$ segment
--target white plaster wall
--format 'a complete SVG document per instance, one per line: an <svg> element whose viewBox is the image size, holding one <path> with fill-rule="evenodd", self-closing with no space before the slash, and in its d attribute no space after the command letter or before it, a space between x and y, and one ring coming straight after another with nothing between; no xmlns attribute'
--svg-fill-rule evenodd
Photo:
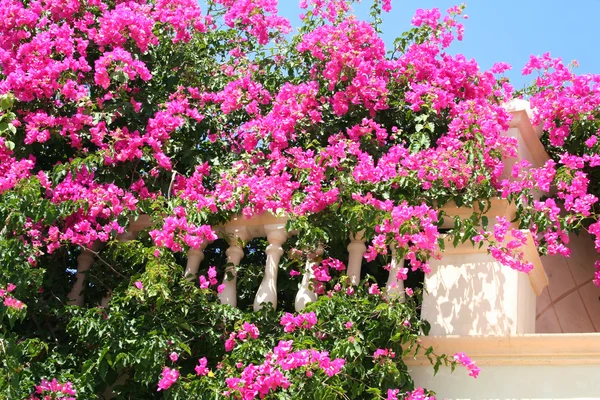
<svg viewBox="0 0 600 400"><path fill-rule="evenodd" d="M444 399L483 400L509 400L576 399L600 399L600 364L595 364L573 365L489 365L481 366L481 373L477 379L470 377L465 368L458 366L454 373L450 373L450 368L441 367L437 375L433 377L433 368L429 366L409 366L410 373L415 381L415 385L436 391L438 400Z"/></svg>

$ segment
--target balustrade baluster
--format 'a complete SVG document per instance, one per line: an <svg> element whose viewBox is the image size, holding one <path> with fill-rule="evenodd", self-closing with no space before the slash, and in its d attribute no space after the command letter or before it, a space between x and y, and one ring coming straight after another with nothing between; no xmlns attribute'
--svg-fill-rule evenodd
<svg viewBox="0 0 600 400"><path fill-rule="evenodd" d="M194 249L192 248L188 250L188 258L184 274L191 282L196 279L199 267L201 263L205 257L203 251L206 247L208 243L204 242L199 249Z"/></svg>
<svg viewBox="0 0 600 400"><path fill-rule="evenodd" d="M251 239L246 227L239 227L229 230L228 228L226 231L233 236L231 243L226 252L227 258L227 262L232 265L227 265L225 272L225 276L223 280L224 289L218 296L222 304L229 304L236 308L237 304L236 286L237 284L237 269L244 255L243 243Z"/></svg>
<svg viewBox="0 0 600 400"><path fill-rule="evenodd" d="M366 251L365 239L363 238L364 230L355 235L353 234L350 235L351 242L347 247L349 254L348 268L347 270L348 276L352 285L356 285L360 282L362 261L364 254Z"/></svg>
<svg viewBox="0 0 600 400"><path fill-rule="evenodd" d="M391 249L391 264L388 279L386 285L386 289L384 294L384 298L388 299L398 297L398 296L404 299L404 281L397 278L398 271L403 268L404 264L402 260L398 263L396 256L396 248L392 246Z"/></svg>
<svg viewBox="0 0 600 400"><path fill-rule="evenodd" d="M84 302L83 288L85 281L85 274L94 262L94 252L96 252L102 248L103 244L99 242L95 242L90 249L84 248L77 258L78 263L76 276L76 280L73 285L71 290L67 296L69 300L69 304L80 306L82 306Z"/></svg>
<svg viewBox="0 0 600 400"><path fill-rule="evenodd" d="M269 245L267 247L266 251L267 256L264 276L256 295L254 302L254 310L259 311L263 303L272 303L274 310L277 306L277 276L280 259L283 254L282 244L287 240L287 234L285 230L285 224L269 224L264 226L265 231Z"/></svg>
<svg viewBox="0 0 600 400"><path fill-rule="evenodd" d="M84 297L82 293L85 280L85 273L91 266L94 260L93 252L85 248L77 258L78 264L76 276L76 280L68 296L69 300L72 305L82 306L84 301Z"/></svg>
<svg viewBox="0 0 600 400"><path fill-rule="evenodd" d="M323 249L319 248L316 252L315 257L307 257L305 268L305 273L304 273L300 289L299 289L295 298L295 311L300 312L305 308L308 303L317 301L317 296L315 292L310 289L310 285L313 280L314 276L313 266L316 264L315 260L323 254Z"/></svg>

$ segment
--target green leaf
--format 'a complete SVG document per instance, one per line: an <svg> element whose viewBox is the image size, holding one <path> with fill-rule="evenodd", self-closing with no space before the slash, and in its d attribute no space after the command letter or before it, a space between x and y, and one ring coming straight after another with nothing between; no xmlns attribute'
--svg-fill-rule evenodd
<svg viewBox="0 0 600 400"><path fill-rule="evenodd" d="M439 237L438 240L438 246L443 253L445 249L445 238L443 237Z"/></svg>
<svg viewBox="0 0 600 400"><path fill-rule="evenodd" d="M187 354L191 356L192 354L192 352L190 348L186 343L180 342L179 343L179 347L183 349Z"/></svg>
<svg viewBox="0 0 600 400"><path fill-rule="evenodd" d="M487 230L488 224L489 224L489 220L487 216L482 216L481 218L483 230Z"/></svg>
<svg viewBox="0 0 600 400"><path fill-rule="evenodd" d="M458 232L457 234L455 234L453 241L453 247L457 247L461 241L461 236Z"/></svg>
<svg viewBox="0 0 600 400"><path fill-rule="evenodd" d="M430 323L428 321L424 320L422 322L422 329L423 333L425 336L429 335L429 334L431 327Z"/></svg>
<svg viewBox="0 0 600 400"><path fill-rule="evenodd" d="M0 102L0 108L2 108L2 110L7 110L13 107L14 98L10 95L5 95Z"/></svg>

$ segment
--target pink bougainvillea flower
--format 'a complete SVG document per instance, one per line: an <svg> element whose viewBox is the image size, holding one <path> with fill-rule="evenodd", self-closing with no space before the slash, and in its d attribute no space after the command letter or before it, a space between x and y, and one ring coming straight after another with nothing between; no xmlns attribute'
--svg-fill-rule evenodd
<svg viewBox="0 0 600 400"><path fill-rule="evenodd" d="M467 368L469 372L469 376L471 376L475 378L477 378L480 372L480 368L478 368L472 360L463 352L459 353L454 354L454 360L458 362Z"/></svg>
<svg viewBox="0 0 600 400"><path fill-rule="evenodd" d="M196 375L200 376L204 376L208 374L210 370L206 367L208 362L206 357L202 357L198 362L198 366L197 364L195 368Z"/></svg>
<svg viewBox="0 0 600 400"><path fill-rule="evenodd" d="M165 366L162 372L161 378L159 382L157 391L166 390L170 388L179 378L179 371L176 369L171 369Z"/></svg>

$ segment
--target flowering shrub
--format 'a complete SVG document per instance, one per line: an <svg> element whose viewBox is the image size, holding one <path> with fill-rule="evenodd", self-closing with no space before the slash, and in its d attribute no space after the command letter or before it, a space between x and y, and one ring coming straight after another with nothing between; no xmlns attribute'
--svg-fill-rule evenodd
<svg viewBox="0 0 600 400"><path fill-rule="evenodd" d="M534 109L533 124L543 124L542 141L552 159L538 169L516 162L512 180L503 179L504 161L516 155L516 139L504 136L510 117L503 105L516 95L502 73L511 67L501 62L482 72L475 61L445 52L454 40L463 39L462 6L417 11L411 28L386 49L377 22L392 8L391 0L374 0L370 20L362 21L352 14L352 0L302 0L302 26L294 33L288 21L277 13L277 0L209 0L201 9L195 0L51 1L0 0L0 393L6 398L238 398L381 398L434 399L426 389L415 387L402 358L423 350L435 368L463 364L475 378L480 370L463 352L450 357L420 347L419 336L428 333L428 323L419 319L422 275L430 272L428 260L443 253L446 234L455 243L488 241L491 254L507 266L527 273L531 267L517 250L526 238L506 220L489 221L482 215L491 198L502 197L517 204L520 229L531 229L542 253L569 255L568 233L588 229L600 251L599 77L577 75L551 56L532 57L523 73L540 72L533 86L525 91ZM265 213L288 217L287 231L296 233L283 246L277 313L267 306L258 312L249 311L264 270L266 240L255 239L243 244L247 252L236 272L238 308L219 304L231 271L226 272L228 238L219 237L216 227L234 216L255 216ZM348 238L360 235L368 242L360 285L351 285L346 276ZM293 314L293 300L308 259L314 280L309 284L320 297L301 314ZM438 209L450 200L475 210L469 219L456 218L453 229L441 231L444 214ZM400 265L396 277L406 281L406 296L387 298L385 285L392 256ZM189 251L190 257L205 254L198 275L183 277ZM600 287L600 262L593 281Z"/></svg>
<svg viewBox="0 0 600 400"><path fill-rule="evenodd" d="M64 384L59 383L55 378L50 382L46 380L42 380L40 384L36 386L35 390L35 394L27 398L30 400L38 400L41 398L36 396L37 395L44 395L42 399L52 399L54 398L66 400L75 400L76 398L70 396L75 396L76 392L73 388L72 382L68 382Z"/></svg>

